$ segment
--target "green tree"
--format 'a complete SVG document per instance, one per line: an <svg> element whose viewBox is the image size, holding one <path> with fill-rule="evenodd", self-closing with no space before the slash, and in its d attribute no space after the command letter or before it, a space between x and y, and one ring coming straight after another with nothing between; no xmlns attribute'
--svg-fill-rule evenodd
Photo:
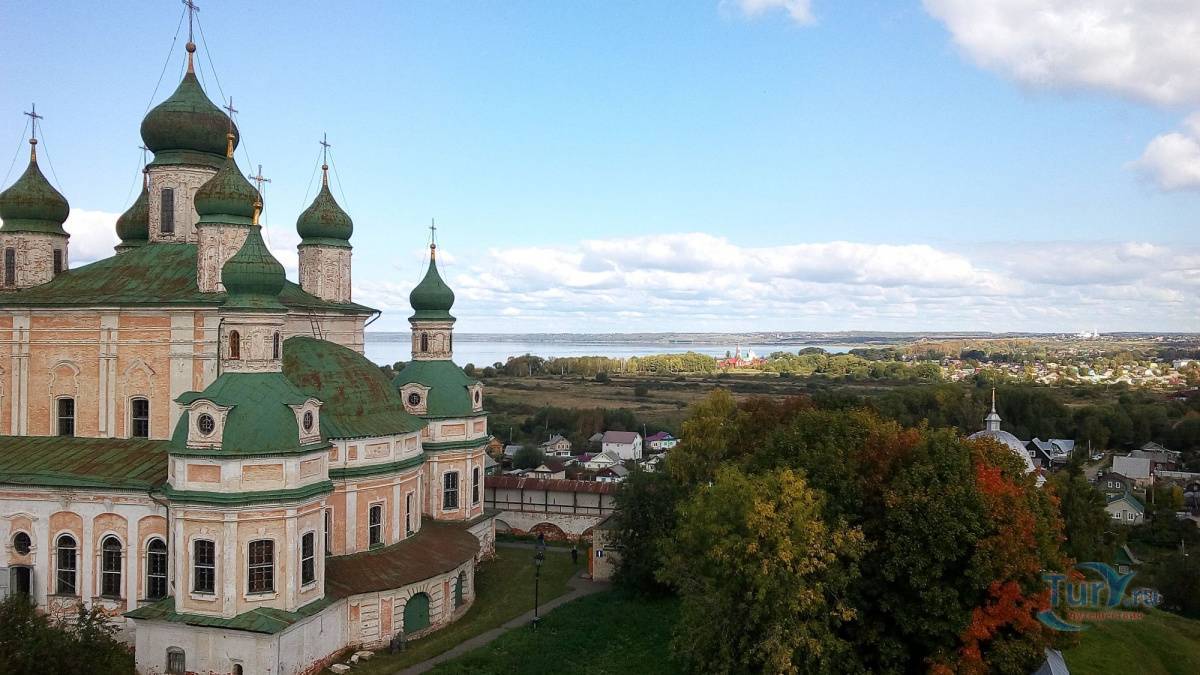
<svg viewBox="0 0 1200 675"><path fill-rule="evenodd" d="M1187 555L1177 551L1173 553L1160 563L1155 577L1158 589L1163 595L1163 604L1165 609L1193 618L1200 618L1200 556L1195 551Z"/></svg>
<svg viewBox="0 0 1200 675"><path fill-rule="evenodd" d="M1088 482L1079 469L1077 462L1073 462L1067 469L1054 473L1049 482L1049 486L1058 501L1058 510L1065 537L1063 552L1077 562L1110 560L1113 549L1112 542L1107 539L1105 533L1111 526L1111 518L1105 510L1105 496Z"/></svg>
<svg viewBox="0 0 1200 675"><path fill-rule="evenodd" d="M634 471L619 486L615 495L616 505L611 521L616 545L620 551L614 582L617 586L637 593L653 595L663 593L667 587L654 577L660 566L659 554L665 541L674 530L676 509L682 491L664 472Z"/></svg>
<svg viewBox="0 0 1200 675"><path fill-rule="evenodd" d="M25 595L13 594L0 603L0 673L86 673L100 675L124 675L134 672L133 655L115 638L118 628L98 605L86 610L80 603L74 616L70 618L53 619L35 608Z"/></svg>
<svg viewBox="0 0 1200 675"><path fill-rule="evenodd" d="M532 446L526 445L521 447L515 454L513 458L513 466L518 469L532 469L542 464L545 458L543 453L539 448Z"/></svg>
<svg viewBox="0 0 1200 675"><path fill-rule="evenodd" d="M845 597L856 576L856 562L864 553L863 535L856 528L828 527L822 517L822 498L799 474L786 469L751 476L729 466L717 470L713 485L699 488L680 508L678 528L668 542L660 577L678 590L682 600L681 618L672 650L697 672L723 673L742 672L841 672L854 663L853 645L840 636L842 626L856 618Z"/></svg>

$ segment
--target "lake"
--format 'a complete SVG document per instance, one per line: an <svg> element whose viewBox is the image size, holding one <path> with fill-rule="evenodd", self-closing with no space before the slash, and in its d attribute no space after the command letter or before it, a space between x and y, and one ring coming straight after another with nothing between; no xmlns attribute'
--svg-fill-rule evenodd
<svg viewBox="0 0 1200 675"><path fill-rule="evenodd" d="M528 353L543 357L603 356L613 358L624 358L657 354L695 352L721 358L735 349L736 344L656 342L608 341L593 339L570 340L560 339L541 341L525 339L518 340L476 339L469 335L456 335L454 341L454 361L461 365L471 363L481 367ZM366 332L366 357L378 364L390 364L411 359L411 339L409 334ZM776 351L798 351L806 347L819 347L831 353L845 353L856 346L845 344L805 344L793 343L781 344L755 343L742 345L742 354L748 349L761 357Z"/></svg>

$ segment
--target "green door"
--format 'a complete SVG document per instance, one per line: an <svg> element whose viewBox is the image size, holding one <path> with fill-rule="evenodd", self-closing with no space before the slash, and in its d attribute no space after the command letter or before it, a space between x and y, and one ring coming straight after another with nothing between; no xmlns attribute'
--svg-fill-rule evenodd
<svg viewBox="0 0 1200 675"><path fill-rule="evenodd" d="M454 608L456 609L462 606L463 602L463 587L466 580L465 573L460 573L457 578L457 581L455 585L454 598Z"/></svg>
<svg viewBox="0 0 1200 675"><path fill-rule="evenodd" d="M427 627L430 625L429 607L429 596L424 593L418 593L411 597L404 606L404 623L403 628L406 633L412 633Z"/></svg>

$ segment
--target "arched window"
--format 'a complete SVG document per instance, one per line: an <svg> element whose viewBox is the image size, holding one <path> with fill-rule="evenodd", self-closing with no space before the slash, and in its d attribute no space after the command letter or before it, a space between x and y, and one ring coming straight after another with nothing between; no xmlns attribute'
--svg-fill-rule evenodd
<svg viewBox="0 0 1200 675"><path fill-rule="evenodd" d="M280 335L277 331L273 335L273 359L277 360L281 358L281 340Z"/></svg>
<svg viewBox="0 0 1200 675"><path fill-rule="evenodd" d="M274 591L274 540L256 540L248 543L248 593L269 593Z"/></svg>
<svg viewBox="0 0 1200 675"><path fill-rule="evenodd" d="M420 339L420 352L424 353L429 351L429 338L427 333L422 333Z"/></svg>
<svg viewBox="0 0 1200 675"><path fill-rule="evenodd" d="M114 536L109 536L104 538L102 542L101 571L101 596L111 598L120 598L122 594L122 562L123 548L120 540Z"/></svg>
<svg viewBox="0 0 1200 675"><path fill-rule="evenodd" d="M480 467L473 467L472 486L472 504L478 504L480 500Z"/></svg>
<svg viewBox="0 0 1200 675"><path fill-rule="evenodd" d="M166 672L170 675L184 675L186 672L186 660L184 651L176 647L167 648L166 655Z"/></svg>
<svg viewBox="0 0 1200 675"><path fill-rule="evenodd" d="M71 535L63 534L56 541L56 593L60 595L77 595L76 581L77 565L77 546L76 541Z"/></svg>
<svg viewBox="0 0 1200 675"><path fill-rule="evenodd" d="M302 535L301 550L301 579L302 585L311 583L316 580L315 567L315 535L312 531Z"/></svg>
<svg viewBox="0 0 1200 675"><path fill-rule="evenodd" d="M31 540L29 535L24 532L18 532L13 538L13 548L16 553L20 555L25 555L29 553L31 549Z"/></svg>
<svg viewBox="0 0 1200 675"><path fill-rule="evenodd" d="M464 598L464 586L466 582L466 576L465 572L460 572L456 580L455 588L453 597L454 601L453 608L457 609L462 606Z"/></svg>
<svg viewBox="0 0 1200 675"><path fill-rule="evenodd" d="M232 360L240 360L240 335L238 331L234 330L228 334L228 358Z"/></svg>
<svg viewBox="0 0 1200 675"><path fill-rule="evenodd" d="M68 397L63 397L56 400L57 426L57 435L62 436L75 436L75 399Z"/></svg>
<svg viewBox="0 0 1200 675"><path fill-rule="evenodd" d="M174 217L175 213L174 200L174 190L171 188L162 188L160 195L160 232L165 235L173 235L175 231L175 226Z"/></svg>
<svg viewBox="0 0 1200 675"><path fill-rule="evenodd" d="M443 510L452 510L458 508L458 472L448 472L443 475L443 502L442 506Z"/></svg>
<svg viewBox="0 0 1200 675"><path fill-rule="evenodd" d="M167 563L168 557L166 543L161 539L155 538L150 540L147 548L146 595L147 599L161 599L167 595Z"/></svg>
<svg viewBox="0 0 1200 675"><path fill-rule="evenodd" d="M130 400L130 436L136 438L149 438L150 415L149 402L147 398L141 397L137 397Z"/></svg>
<svg viewBox="0 0 1200 675"><path fill-rule="evenodd" d="M376 504L369 507L369 546L376 546L382 544L382 518L383 508L381 504Z"/></svg>

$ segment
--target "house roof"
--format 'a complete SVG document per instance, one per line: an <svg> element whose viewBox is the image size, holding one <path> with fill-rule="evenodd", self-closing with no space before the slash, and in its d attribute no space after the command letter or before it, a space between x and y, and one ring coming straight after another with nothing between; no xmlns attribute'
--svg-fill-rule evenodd
<svg viewBox="0 0 1200 675"><path fill-rule="evenodd" d="M1118 472L1134 479L1144 479L1150 477L1151 467L1151 462L1150 458L1126 456L1115 456L1113 459L1113 469Z"/></svg>
<svg viewBox="0 0 1200 675"><path fill-rule="evenodd" d="M348 438L410 433L422 429L426 422L407 412L398 393L378 367L356 351L335 343L303 336L286 339L283 351L283 371L285 376L302 391L322 401L320 420L322 434L331 438Z"/></svg>
<svg viewBox="0 0 1200 675"><path fill-rule="evenodd" d="M645 438L645 441L649 442L665 440L669 440L675 438L670 434L664 431L660 431Z"/></svg>
<svg viewBox="0 0 1200 675"><path fill-rule="evenodd" d="M579 480L532 478L506 475L502 476L485 476L485 486L489 488L538 490L546 491L609 494L615 493L617 487L613 484Z"/></svg>
<svg viewBox="0 0 1200 675"><path fill-rule="evenodd" d="M558 434L553 434L548 440L541 443L541 446L544 447L552 445L566 440L562 435Z"/></svg>
<svg viewBox="0 0 1200 675"><path fill-rule="evenodd" d="M1139 513L1144 513L1144 507L1140 501L1135 497L1127 492L1122 494L1110 496L1106 502L1106 506L1121 501L1126 501Z"/></svg>
<svg viewBox="0 0 1200 675"><path fill-rule="evenodd" d="M598 442L602 440L604 435L603 433L598 432L589 437L589 442Z"/></svg>
<svg viewBox="0 0 1200 675"><path fill-rule="evenodd" d="M46 284L0 295L0 307L17 306L84 306L88 307L123 306L219 306L225 302L226 293L200 293L197 281L197 245L185 243L153 243L76 268L65 270ZM336 303L323 300L305 292L295 283L286 280L278 299L281 304L293 309L371 314L376 310L354 303Z"/></svg>
<svg viewBox="0 0 1200 675"><path fill-rule="evenodd" d="M75 487L145 491L163 484L167 477L167 440L92 438L49 436L0 436L0 483L53 487Z"/></svg>
<svg viewBox="0 0 1200 675"><path fill-rule="evenodd" d="M346 556L329 558L326 563L326 596L336 599L358 594L395 589L451 571L474 558L479 551L480 541L466 529L477 521L446 523L424 518L420 530L416 534L388 547Z"/></svg>
<svg viewBox="0 0 1200 675"><path fill-rule="evenodd" d="M629 470L624 466L620 464L615 464L599 471L599 475L610 474L620 477L624 477L629 474Z"/></svg>
<svg viewBox="0 0 1200 675"><path fill-rule="evenodd" d="M535 472L548 471L555 473L560 472L565 470L565 464L561 461L553 459L547 458L538 467L534 469Z"/></svg>
<svg viewBox="0 0 1200 675"><path fill-rule="evenodd" d="M1139 565L1143 563L1131 550L1127 545L1122 545L1117 549L1114 560L1117 564L1134 565Z"/></svg>
<svg viewBox="0 0 1200 675"><path fill-rule="evenodd" d="M602 443L608 443L631 444L635 442L640 436L637 432L617 431L607 431L603 433Z"/></svg>

